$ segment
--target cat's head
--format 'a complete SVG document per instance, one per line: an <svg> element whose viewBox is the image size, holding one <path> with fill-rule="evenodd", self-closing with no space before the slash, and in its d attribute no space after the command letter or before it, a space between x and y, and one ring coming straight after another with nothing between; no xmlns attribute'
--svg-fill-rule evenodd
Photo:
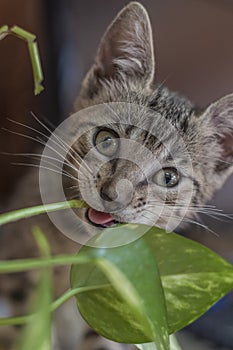
<svg viewBox="0 0 233 350"><path fill-rule="evenodd" d="M198 109L189 101L161 86L155 86L153 82L155 71L154 51L151 26L148 15L143 6L136 2L132 2L121 11L108 28L102 39L93 65L84 80L76 104L77 116L69 131L75 136L75 129L79 135L73 144L75 162L72 157L68 157L74 168L69 170L76 177L74 169L79 167L79 184L70 179L74 186L73 194L84 198L92 208L87 210L83 209L80 215L83 222L83 230L90 230L95 227L103 227L119 222L128 222L145 223L175 229L181 219L190 217L211 197L215 190L221 187L232 171L233 149L233 95L226 96L202 110ZM76 165L84 160L82 166Z"/></svg>

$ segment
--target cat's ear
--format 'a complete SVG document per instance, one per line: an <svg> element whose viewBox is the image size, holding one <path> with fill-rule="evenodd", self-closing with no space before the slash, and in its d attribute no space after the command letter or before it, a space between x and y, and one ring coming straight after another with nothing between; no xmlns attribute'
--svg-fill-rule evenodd
<svg viewBox="0 0 233 350"><path fill-rule="evenodd" d="M206 127L213 128L215 136L217 139L221 149L220 154L220 159L216 167L216 171L224 177L224 173L232 174L233 166L233 94L230 94L213 103L208 107L204 113L203 118L206 123Z"/></svg>
<svg viewBox="0 0 233 350"><path fill-rule="evenodd" d="M122 10L113 21L107 30L102 39L96 56L95 63L90 72L89 77L89 83L96 85L101 84L101 81L112 80L123 80L133 82L138 86L146 87L150 85L153 80L154 74L154 53L151 24L147 12L143 6L136 2L131 2L124 8Z"/></svg>

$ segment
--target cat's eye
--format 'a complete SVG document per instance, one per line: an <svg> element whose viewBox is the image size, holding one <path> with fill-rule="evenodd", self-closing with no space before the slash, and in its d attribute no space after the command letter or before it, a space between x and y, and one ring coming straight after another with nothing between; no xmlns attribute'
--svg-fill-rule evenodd
<svg viewBox="0 0 233 350"><path fill-rule="evenodd" d="M119 146L119 138L117 134L113 131L106 129L102 129L97 132L94 137L93 142L98 151L102 154L109 157L114 155L117 151Z"/></svg>
<svg viewBox="0 0 233 350"><path fill-rule="evenodd" d="M158 185L160 186L167 187L173 187L177 185L180 179L179 173L178 172L176 168L164 168L159 171L152 177L152 181Z"/></svg>

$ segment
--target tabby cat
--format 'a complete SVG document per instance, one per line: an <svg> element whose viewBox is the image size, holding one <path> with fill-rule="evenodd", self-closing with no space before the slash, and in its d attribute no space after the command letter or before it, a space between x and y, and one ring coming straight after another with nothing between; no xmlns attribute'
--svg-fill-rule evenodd
<svg viewBox="0 0 233 350"><path fill-rule="evenodd" d="M154 84L155 62L151 25L146 11L142 5L136 2L130 2L116 17L107 30L100 43L95 61L85 78L75 104L75 112L71 124L66 131L72 143L72 148L65 156L65 163L62 172L66 197L83 198L92 207L75 211L80 221L76 230L80 233L76 241L83 235L89 236L106 226L112 226L119 222L145 223L175 230L192 221L199 208L203 206L224 183L232 172L233 144L233 94L224 97L201 111L193 103L162 86ZM5 226L0 233L0 259L24 258L38 255L37 247L30 234L32 225L36 222L47 235L51 245L53 254L75 252L79 249L80 245L67 238L54 225L47 216L43 216ZM75 349L88 350L100 348L117 349L130 347L105 340L95 334L80 320L73 302L65 304L55 315L54 330L54 349ZM37 282L37 274L33 272L0 276L0 316L13 316L25 314ZM9 205L8 209L32 206L41 203L38 169L35 168L24 178ZM19 327L0 328L0 349L12 349L19 333ZM68 267L54 269L54 282L55 298L68 287Z"/></svg>

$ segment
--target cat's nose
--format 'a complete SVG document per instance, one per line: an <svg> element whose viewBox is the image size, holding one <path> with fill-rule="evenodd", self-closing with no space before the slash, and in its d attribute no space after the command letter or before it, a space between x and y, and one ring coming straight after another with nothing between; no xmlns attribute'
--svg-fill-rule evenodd
<svg viewBox="0 0 233 350"><path fill-rule="evenodd" d="M110 184L105 184L101 187L100 194L101 198L105 201L111 202L115 200L117 197L117 193L111 189Z"/></svg>
<svg viewBox="0 0 233 350"><path fill-rule="evenodd" d="M101 188L100 194L105 210L109 212L118 211L122 209L123 209L124 204L116 200L118 196L117 197L117 193L113 191L113 189L106 184Z"/></svg>
<svg viewBox="0 0 233 350"><path fill-rule="evenodd" d="M129 203L131 201L132 197L132 185L129 181L125 179L121 179L121 180L116 183L116 184L112 182L111 183L107 182L101 187L100 194L103 204L106 210L111 211L116 211L124 209Z"/></svg>

